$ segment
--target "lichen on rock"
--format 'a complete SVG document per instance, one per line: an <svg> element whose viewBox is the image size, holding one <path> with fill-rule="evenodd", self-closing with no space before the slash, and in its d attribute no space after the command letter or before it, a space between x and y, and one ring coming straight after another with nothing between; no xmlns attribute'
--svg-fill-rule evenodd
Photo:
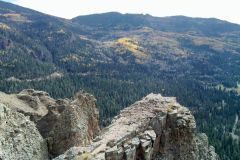
<svg viewBox="0 0 240 160"><path fill-rule="evenodd" d="M45 141L40 134L35 125L35 124L22 114L17 112L10 109L6 106L4 104L0 103L0 159L5 160L33 159L44 160L48 159L48 152L47 145Z"/></svg>

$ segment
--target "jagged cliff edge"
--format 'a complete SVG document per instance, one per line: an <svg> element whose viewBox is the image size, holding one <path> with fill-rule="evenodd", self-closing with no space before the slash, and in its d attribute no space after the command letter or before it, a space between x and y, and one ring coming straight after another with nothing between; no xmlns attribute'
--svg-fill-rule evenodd
<svg viewBox="0 0 240 160"><path fill-rule="evenodd" d="M38 155L38 159L46 159L47 151L50 158L56 157L55 160L71 159L120 160L124 159L129 160L172 160L176 159L183 160L215 160L219 159L213 147L208 145L208 139L206 135L196 133L196 126L195 119L187 108L177 103L175 98L171 97L163 97L159 94L150 94L146 97L121 111L120 115L116 116L112 121L111 125L99 132L98 123L98 112L95 106L95 98L91 95L82 90L72 99L61 99L55 100L45 92L30 89L23 91L16 95L9 95L0 93L0 127L0 159L17 159L22 156L25 159L34 159ZM19 114L22 119L31 123L31 128L35 133L29 141L28 136L28 132L15 131L16 128L23 130L22 125L9 126L15 121L12 115ZM34 151L28 151L26 147L38 148ZM8 150L9 146L16 146ZM14 150L16 155L11 155ZM10 138L7 137L12 133ZM15 120L21 121L19 118ZM9 120L9 124L5 122Z"/></svg>

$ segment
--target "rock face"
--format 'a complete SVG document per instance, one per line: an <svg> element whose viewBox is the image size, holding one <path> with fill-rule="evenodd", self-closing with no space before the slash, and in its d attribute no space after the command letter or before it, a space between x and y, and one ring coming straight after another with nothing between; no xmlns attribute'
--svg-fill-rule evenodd
<svg viewBox="0 0 240 160"><path fill-rule="evenodd" d="M48 159L48 154L46 142L44 140L41 136L35 125L35 124L22 114L12 110L5 106L4 104L0 103L0 159L5 160L33 159L44 160Z"/></svg>
<svg viewBox="0 0 240 160"><path fill-rule="evenodd" d="M80 145L84 146L90 143L98 130L99 130L98 125L98 112L95 106L96 99L91 95L82 90L74 97L73 101L65 99L56 100L55 104L48 106L49 111L47 115L43 117L40 121L37 122L37 126L43 136L43 137L47 139L48 143L49 152L54 156L64 153L68 149L74 146L80 146Z"/></svg>
<svg viewBox="0 0 240 160"><path fill-rule="evenodd" d="M0 124L0 159L8 160L21 159L37 159L42 160L58 156L55 160L72 159L81 159L85 160L89 159L98 160L217 160L219 159L213 147L208 145L208 137L204 134L197 134L195 120L189 110L177 103L175 98L171 97L163 97L159 94L151 94L127 108L121 111L120 115L116 116L112 121L111 125L104 129L99 134L98 121L98 112L95 106L96 99L91 95L82 90L72 99L61 99L55 100L45 92L29 89L23 91L16 95L8 95L0 92Z"/></svg>
<svg viewBox="0 0 240 160"><path fill-rule="evenodd" d="M50 158L51 157L54 157L65 152L65 151L74 146L84 146L88 144L92 141L95 134L99 131L98 124L98 111L95 106L96 99L92 95L87 93L82 89L72 100L68 99L60 99L56 100L50 97L48 93L42 91L38 91L31 89L24 90L16 95L8 95L4 93L0 92L0 102L5 104L10 107L9 113L9 117L5 117L5 121L10 118L12 118L11 120L16 127L20 123L15 115L21 115L24 120L24 116L29 116L31 121L35 122L37 129L33 127L33 133L36 134L34 130L38 130L41 134L38 134L36 140L44 138L46 140ZM6 132L3 136L7 136L13 132L12 130L5 130ZM23 132L21 136L28 136L27 132ZM3 150L4 150L10 147L7 144ZM29 158L19 158L22 159L35 159L33 158ZM28 132L31 133L31 128L30 126ZM13 115L10 117L10 110ZM0 134L0 138L4 138L1 134ZM18 145L14 143L15 147L18 147ZM0 127L0 133L2 133ZM25 145L28 146L27 142ZM28 122L33 125L33 123ZM25 149L29 149L23 147ZM35 158L38 159L42 158Z"/></svg>
<svg viewBox="0 0 240 160"><path fill-rule="evenodd" d="M98 137L97 136L90 145L81 147L74 147L70 149L64 154L56 158L56 160L69 159L76 159L115 160L217 160L218 157L212 146L208 146L208 137L204 134L196 134L196 125L195 120L188 109L178 104L175 98L167 97L163 97L158 94L151 94L127 108L122 110L121 114L117 116L113 119L112 124L103 130Z"/></svg>

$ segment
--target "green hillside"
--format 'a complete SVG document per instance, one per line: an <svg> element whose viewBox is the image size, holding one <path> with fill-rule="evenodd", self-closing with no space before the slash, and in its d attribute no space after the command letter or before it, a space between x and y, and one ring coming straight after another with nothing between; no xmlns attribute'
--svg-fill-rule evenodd
<svg viewBox="0 0 240 160"><path fill-rule="evenodd" d="M97 97L97 106L100 112L100 126L108 125L112 117L116 115L124 108L152 92L162 94L166 96L175 96L180 103L190 108L195 117L199 127L199 131L207 133L210 143L215 146L217 152L222 159L240 160L240 145L239 140L232 138L231 134L236 115L239 115L240 107L240 98L238 93L240 77L240 25L216 19L191 18L182 16L166 17L154 17L150 15L134 14L122 14L114 12L76 17L71 20L55 17L4 2L0 1L0 91L8 93L15 93L27 88L32 88L47 91L55 98L72 97L81 87ZM238 122L234 135L240 136L240 126Z"/></svg>

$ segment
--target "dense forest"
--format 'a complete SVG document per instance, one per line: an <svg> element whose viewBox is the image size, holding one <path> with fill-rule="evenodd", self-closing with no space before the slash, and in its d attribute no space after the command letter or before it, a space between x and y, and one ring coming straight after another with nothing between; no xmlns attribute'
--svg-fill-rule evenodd
<svg viewBox="0 0 240 160"><path fill-rule="evenodd" d="M240 133L240 122L235 123L236 129L233 134L233 128L236 117L240 115L240 84L240 26L228 22L215 19L192 18L181 16L159 18L148 15L132 14L108 13L77 17L71 20L63 19L47 15L31 10L0 1L0 91L8 93L17 93L26 88L32 88L45 91L55 98L70 98L82 88L95 96L97 100L96 105L100 112L100 126L104 127L110 123L112 117L119 114L120 110L130 105L150 93L159 93L165 96L172 96L177 97L177 101L191 110L197 122L198 132L204 132L208 135L210 144L214 146L221 159L240 160L240 145L238 137Z"/></svg>
<svg viewBox="0 0 240 160"><path fill-rule="evenodd" d="M78 90L82 88L93 94L96 97L97 101L96 105L100 112L100 119L99 123L103 127L109 124L113 116L119 114L120 110L130 105L150 93L160 93L164 96L176 96L179 103L190 108L196 119L199 132L204 132L208 135L210 143L216 148L216 152L220 155L221 159L230 159L239 160L240 145L237 140L232 138L231 133L236 116L239 112L240 99L236 92L232 91L224 91L220 89L203 87L200 82L190 79L175 79L166 77L164 78L160 75L155 75L151 73L124 73L124 77L122 76L123 72L112 75L99 75L91 74L83 76L74 74L58 78L28 81L0 81L0 90L9 93L17 93L23 89L28 88L32 88L49 92L52 97L59 98L71 98ZM240 126L238 122L235 135L240 135Z"/></svg>

